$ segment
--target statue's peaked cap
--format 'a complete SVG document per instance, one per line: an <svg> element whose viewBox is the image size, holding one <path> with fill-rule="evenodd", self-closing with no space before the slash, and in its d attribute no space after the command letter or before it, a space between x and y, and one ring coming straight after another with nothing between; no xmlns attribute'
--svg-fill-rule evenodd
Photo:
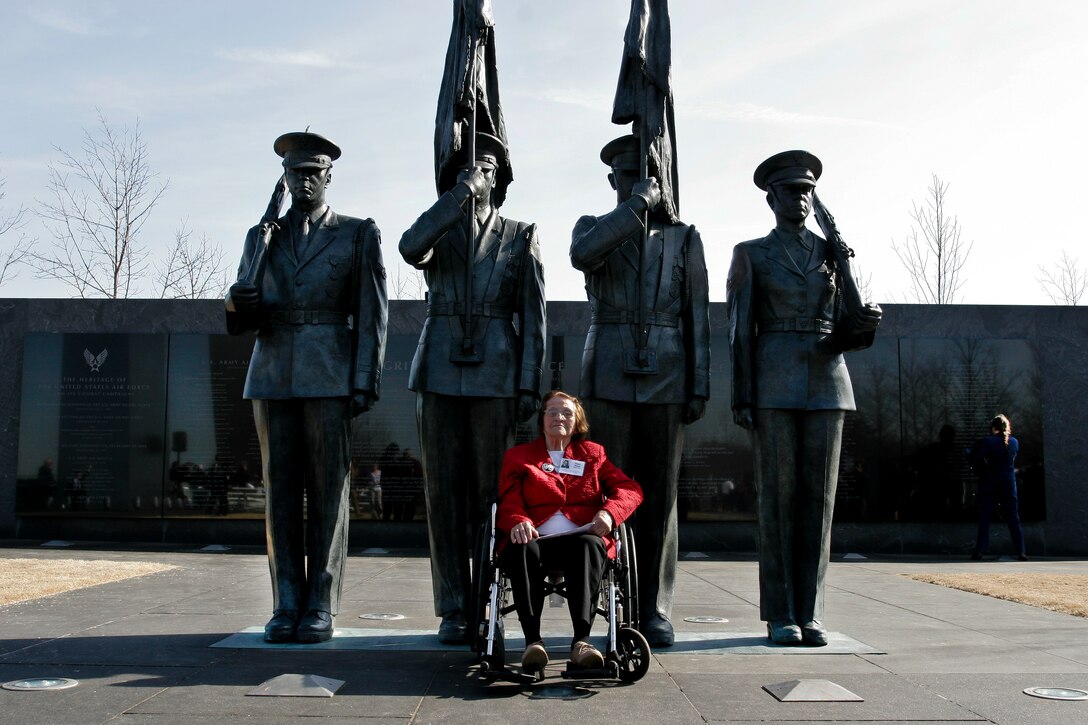
<svg viewBox="0 0 1088 725"><path fill-rule="evenodd" d="M808 184L814 187L822 172L822 162L812 153L802 150L791 150L778 153L765 160L756 168L753 178L755 185L766 192L771 185L789 183Z"/></svg>
<svg viewBox="0 0 1088 725"><path fill-rule="evenodd" d="M602 162L611 167L630 168L639 168L639 157L641 151L639 137L632 134L628 134L611 140L601 149L600 156Z"/></svg>
<svg viewBox="0 0 1088 725"><path fill-rule="evenodd" d="M284 159L283 164L284 168L296 168L305 167L328 168L332 166L332 162L340 157L341 149L334 143L328 139L318 134L309 132L290 132L282 135L276 139L273 146L275 153Z"/></svg>

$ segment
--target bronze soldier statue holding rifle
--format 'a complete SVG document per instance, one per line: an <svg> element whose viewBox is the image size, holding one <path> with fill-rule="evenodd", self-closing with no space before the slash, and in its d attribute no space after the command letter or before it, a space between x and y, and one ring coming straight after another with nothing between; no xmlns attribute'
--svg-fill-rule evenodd
<svg viewBox="0 0 1088 725"><path fill-rule="evenodd" d="M815 196L815 186L823 171L820 160L806 151L785 151L769 158L758 166L753 177L775 215L776 227L768 236L736 245L728 277L727 291L733 383L732 402L734 421L752 433L760 533L760 612L774 644L822 646L828 643L828 632L823 623L825 573L827 568L844 414L856 408L843 352L870 347L882 315L879 305L864 304L850 269L851 250L844 244L830 215ZM827 240L807 230L805 223L813 207Z"/></svg>
<svg viewBox="0 0 1088 725"><path fill-rule="evenodd" d="M339 215L330 209L324 197L332 179L332 164L342 153L334 143L317 134L302 132L281 135L273 145L285 168L263 220L248 232L236 282L226 296L226 323L231 335L254 329L257 335L243 396L253 401L254 416L262 453L263 479L267 497L266 531L273 592L273 615L264 629L267 642L318 642L330 639L339 603L348 538L349 454L353 418L369 409L378 398L386 338L387 299L378 228L373 221ZM291 209L277 219L285 189L291 191Z"/></svg>

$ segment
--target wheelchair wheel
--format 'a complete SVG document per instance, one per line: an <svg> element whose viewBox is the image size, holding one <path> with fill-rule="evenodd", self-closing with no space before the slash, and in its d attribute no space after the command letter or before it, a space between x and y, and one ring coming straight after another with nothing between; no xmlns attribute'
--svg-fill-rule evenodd
<svg viewBox="0 0 1088 725"><path fill-rule="evenodd" d="M637 630L629 627L623 627L617 631L617 662L619 667L618 674L619 679L625 682L634 682L640 680L647 672L649 668L651 651L648 643L644 636Z"/></svg>
<svg viewBox="0 0 1088 725"><path fill-rule="evenodd" d="M622 539L623 559L622 573L623 577L619 584L621 592L624 598L624 623L637 630L639 623L639 605L637 555L634 543L634 531L629 525L624 524L619 528Z"/></svg>

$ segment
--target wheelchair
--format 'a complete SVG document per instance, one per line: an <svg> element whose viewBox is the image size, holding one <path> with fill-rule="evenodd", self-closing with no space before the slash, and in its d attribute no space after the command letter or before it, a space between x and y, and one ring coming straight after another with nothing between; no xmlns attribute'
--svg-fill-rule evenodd
<svg viewBox="0 0 1088 725"><path fill-rule="evenodd" d="M621 523L613 533L617 554L607 564L595 613L607 621L607 645L603 668L593 669L575 668L568 662L562 677L566 679L618 679L624 682L639 681L649 669L651 652L648 642L638 630L637 563L632 529ZM544 679L544 669L529 675L508 666L506 660L503 617L515 610L510 585L498 565L497 504L492 504L489 520L482 525L476 539L473 558L470 616L468 623L468 640L478 660L480 677L490 680L500 679L511 682L528 683ZM545 583L545 594L566 597L565 584L550 577Z"/></svg>

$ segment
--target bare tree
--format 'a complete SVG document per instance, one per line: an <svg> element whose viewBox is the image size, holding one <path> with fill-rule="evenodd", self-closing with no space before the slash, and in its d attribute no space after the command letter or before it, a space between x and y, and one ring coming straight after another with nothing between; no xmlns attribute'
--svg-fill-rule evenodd
<svg viewBox="0 0 1088 725"><path fill-rule="evenodd" d="M167 182L159 182L149 164L148 149L140 133L138 121L133 128L111 126L100 112L94 132L86 129L79 155L54 147L61 157L59 162L49 164L49 199L41 204L39 215L56 241L46 253L30 253L29 262L40 278L55 279L67 285L80 297L126 298L137 292L139 282L148 272L148 252L140 243L140 232L167 187Z"/></svg>
<svg viewBox="0 0 1088 725"><path fill-rule="evenodd" d="M919 302L931 304L954 304L962 282L960 276L974 243L962 242L961 231L957 216L949 214L946 208L948 185L933 174L925 206L914 203L911 216L914 221L910 235L901 246L892 241L892 247L911 277L914 298Z"/></svg>
<svg viewBox="0 0 1088 725"><path fill-rule="evenodd" d="M156 284L160 298L181 298L194 299L219 297L225 293L228 283L222 246L212 243L204 233L197 243L192 238L192 232L184 222L175 232L174 243L162 265L156 268Z"/></svg>
<svg viewBox="0 0 1088 725"><path fill-rule="evenodd" d="M1055 305L1064 305L1075 306L1088 290L1088 270L1080 266L1079 259L1071 256L1063 249L1060 259L1049 269L1039 264L1040 276L1037 278L1045 292Z"/></svg>
<svg viewBox="0 0 1088 725"><path fill-rule="evenodd" d="M6 238L9 233L20 232L19 238L9 248L6 243L0 249L0 285L15 278L18 273L18 266L25 261L32 249L33 241L20 231L27 222L27 209L22 206L10 213L0 214L0 239L6 242ZM5 198L6 193L3 189L7 180L0 178L0 202Z"/></svg>
<svg viewBox="0 0 1088 725"><path fill-rule="evenodd" d="M425 298L426 285L422 271L405 265L398 265L390 284L390 299L407 300L419 300Z"/></svg>
<svg viewBox="0 0 1088 725"><path fill-rule="evenodd" d="M856 263L851 264L853 276L857 285L861 299L865 302L870 302L874 301L874 293L872 285L872 275L865 273L861 265Z"/></svg>

